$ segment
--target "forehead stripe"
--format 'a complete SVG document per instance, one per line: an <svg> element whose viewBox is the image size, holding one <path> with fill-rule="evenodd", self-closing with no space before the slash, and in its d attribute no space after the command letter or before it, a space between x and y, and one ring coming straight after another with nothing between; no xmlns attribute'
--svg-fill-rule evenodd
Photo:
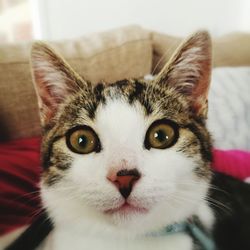
<svg viewBox="0 0 250 250"><path fill-rule="evenodd" d="M87 110L89 118L94 119L95 117L95 113L97 109L97 108L100 103L101 102L105 103L105 96L103 94L104 86L101 82L94 87L92 92L91 93L88 97L89 101L89 104L85 106L86 111Z"/></svg>
<svg viewBox="0 0 250 250"><path fill-rule="evenodd" d="M128 100L129 98L129 103L133 103L134 100L138 98L139 98L139 97L142 93L144 89L145 91L145 86L139 82L137 81L136 80L134 84L134 88L133 90L129 95Z"/></svg>
<svg viewBox="0 0 250 250"><path fill-rule="evenodd" d="M46 143L47 145L46 149L44 150L45 152L43 154L42 161L42 165L44 169L48 169L51 165L52 164L51 162L51 158L53 155L53 147L54 143L63 137L64 136L57 136L53 138Z"/></svg>
<svg viewBox="0 0 250 250"><path fill-rule="evenodd" d="M210 143L207 143L207 140L200 131L198 127L193 123L185 126L185 128L189 129L197 138L199 140L201 148L200 149L200 150L203 160L210 162L212 161L212 158L211 147Z"/></svg>

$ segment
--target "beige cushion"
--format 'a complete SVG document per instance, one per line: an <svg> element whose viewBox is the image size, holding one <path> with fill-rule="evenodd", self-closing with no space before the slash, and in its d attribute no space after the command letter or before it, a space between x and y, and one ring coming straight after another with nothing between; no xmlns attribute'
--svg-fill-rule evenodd
<svg viewBox="0 0 250 250"><path fill-rule="evenodd" d="M102 81L112 82L126 78L135 78L143 76L150 73L152 61L152 49L150 37L148 32L136 26L132 26L98 34L72 41L67 41L54 43L50 43L57 51L63 55L75 70L87 79L95 83ZM8 45L0 47L0 141L6 139L12 139L36 136L40 134L40 123L38 113L37 102L31 78L29 62L30 44L17 45Z"/></svg>
<svg viewBox="0 0 250 250"><path fill-rule="evenodd" d="M231 66L245 66L250 65L250 34L246 33L233 33L217 38L213 38L213 67ZM169 59L173 52L175 50L182 40L182 38L175 37L154 32L152 32L153 50L153 60L152 69L156 74Z"/></svg>

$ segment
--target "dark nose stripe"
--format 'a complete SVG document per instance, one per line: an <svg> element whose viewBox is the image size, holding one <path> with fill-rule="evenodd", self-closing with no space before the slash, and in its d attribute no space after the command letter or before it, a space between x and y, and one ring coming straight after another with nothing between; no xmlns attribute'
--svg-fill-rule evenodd
<svg viewBox="0 0 250 250"><path fill-rule="evenodd" d="M132 176L140 178L140 174L138 170L136 169L129 170L125 169L123 169L117 172L117 176Z"/></svg>

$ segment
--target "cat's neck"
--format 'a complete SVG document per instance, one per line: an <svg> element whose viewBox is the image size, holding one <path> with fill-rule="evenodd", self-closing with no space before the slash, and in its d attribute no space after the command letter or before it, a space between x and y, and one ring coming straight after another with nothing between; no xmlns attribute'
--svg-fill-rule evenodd
<svg viewBox="0 0 250 250"><path fill-rule="evenodd" d="M68 232L67 230L57 228L48 239L45 245L38 250L66 250L70 249L79 250L101 250L99 249L108 250L153 250L171 249L186 250L193 250L193 242L192 238L188 235L184 233L178 233L173 235L156 237L154 236L137 239L130 239L132 240L116 238L111 236L106 238L101 237L98 235L94 236L84 235L84 234L80 237L75 235L73 231Z"/></svg>
<svg viewBox="0 0 250 250"><path fill-rule="evenodd" d="M174 234L166 235L162 234L157 236L155 234L136 237L132 238L122 237L122 235L116 232L98 232L93 231L90 225L81 223L81 225L77 225L76 223L72 223L72 225L65 225L61 224L55 226L55 229L45 243L41 250L58 250L67 250L74 247L74 250L81 250L90 249L97 250L101 249L118 250L131 250L168 249L189 250L193 249L193 239L187 234L183 232L179 232ZM198 217L202 224L206 229L210 230L213 224L214 220L212 211L206 203L203 203L197 210L196 216Z"/></svg>

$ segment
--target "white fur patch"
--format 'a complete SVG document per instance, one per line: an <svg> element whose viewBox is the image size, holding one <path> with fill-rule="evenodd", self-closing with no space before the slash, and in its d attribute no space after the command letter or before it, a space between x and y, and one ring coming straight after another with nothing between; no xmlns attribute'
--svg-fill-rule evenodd
<svg viewBox="0 0 250 250"><path fill-rule="evenodd" d="M197 214L196 214L199 218L203 225L209 230L211 229L214 223L215 218L213 213L212 210L207 203L207 202L203 201L205 202L201 203L197 210Z"/></svg>
<svg viewBox="0 0 250 250"><path fill-rule="evenodd" d="M100 249L107 250L162 250L166 249L173 250L193 250L193 244L192 239L188 235L180 233L171 236L159 237L155 237L143 238L135 240L125 240L120 238L116 238L114 234L112 237L107 238L103 238L99 236L91 237L87 235L72 234L72 230L68 230L66 228L53 233L50 239L47 240L51 243L46 243L38 250L66 250L70 249L79 250L87 250L91 249L100 250Z"/></svg>

